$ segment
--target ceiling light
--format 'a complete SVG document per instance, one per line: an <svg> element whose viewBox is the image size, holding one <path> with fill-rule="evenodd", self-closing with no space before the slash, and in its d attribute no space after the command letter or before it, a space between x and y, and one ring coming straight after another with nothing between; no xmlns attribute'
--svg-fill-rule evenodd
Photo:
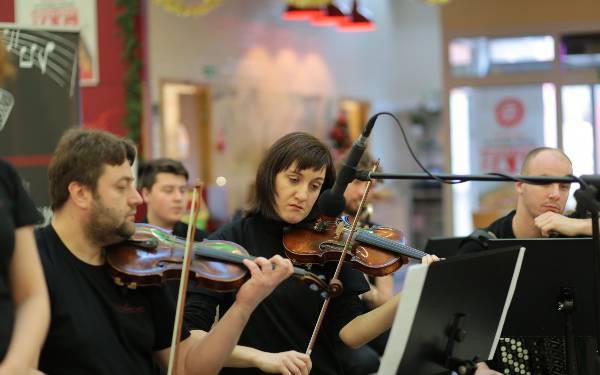
<svg viewBox="0 0 600 375"><path fill-rule="evenodd" d="M286 10L283 12L282 17L284 20L291 21L297 21L310 20L311 18L321 14L321 9L318 7L305 7L303 8L291 5L287 5Z"/></svg>
<svg viewBox="0 0 600 375"><path fill-rule="evenodd" d="M376 29L374 23L358 11L358 0L353 0L352 11L346 20L340 22L338 28L339 31L347 32L360 31L372 31Z"/></svg>
<svg viewBox="0 0 600 375"><path fill-rule="evenodd" d="M311 24L318 26L328 26L335 25L339 24L344 21L348 18L338 7L330 3L322 9L320 13L316 15L311 18Z"/></svg>

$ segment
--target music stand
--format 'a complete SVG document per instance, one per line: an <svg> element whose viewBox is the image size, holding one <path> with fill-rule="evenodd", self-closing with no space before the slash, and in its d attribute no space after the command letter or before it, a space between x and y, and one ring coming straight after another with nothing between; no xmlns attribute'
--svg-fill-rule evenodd
<svg viewBox="0 0 600 375"><path fill-rule="evenodd" d="M474 372L473 364L480 360L492 358L518 277L524 252L524 248L513 248L455 257L426 266L421 264L408 269L405 286L378 374L382 375L399 374L447 374L449 370Z"/></svg>
<svg viewBox="0 0 600 375"><path fill-rule="evenodd" d="M595 337L595 316L593 254L593 242L591 238L554 238L552 239L504 239L488 240L489 249L511 246L524 246L527 250L523 263L518 285L502 332L502 337L543 337L554 336L565 337L566 363L568 374L575 374L590 365L580 358L578 367L575 350L575 337Z"/></svg>

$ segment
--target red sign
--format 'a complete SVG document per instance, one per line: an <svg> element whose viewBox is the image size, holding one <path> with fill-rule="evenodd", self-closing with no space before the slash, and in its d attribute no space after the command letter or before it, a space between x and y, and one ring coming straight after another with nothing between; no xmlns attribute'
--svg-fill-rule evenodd
<svg viewBox="0 0 600 375"><path fill-rule="evenodd" d="M536 145L522 145L524 146L504 147L488 147L480 151L481 167L482 171L490 171L513 174L518 173L525 156Z"/></svg>
<svg viewBox="0 0 600 375"><path fill-rule="evenodd" d="M498 124L503 127L512 127L518 125L523 119L525 110L522 101L516 98L512 98L508 97L510 98L505 98L499 101L495 108L495 117Z"/></svg>

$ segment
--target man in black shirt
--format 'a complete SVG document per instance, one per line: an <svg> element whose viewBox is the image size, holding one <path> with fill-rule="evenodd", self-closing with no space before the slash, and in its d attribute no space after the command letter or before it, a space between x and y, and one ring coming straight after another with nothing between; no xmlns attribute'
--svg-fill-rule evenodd
<svg viewBox="0 0 600 375"><path fill-rule="evenodd" d="M49 333L40 358L40 370L50 374L151 374L153 357L163 366L167 366L174 316L174 306L161 286L148 286L132 289L119 286L113 282L105 262L105 246L119 242L130 237L135 231L133 220L136 208L142 201L135 187L131 166L135 157L135 148L131 142L116 137L106 132L72 129L62 137L49 167L50 192L54 216L50 225L36 230L36 238L48 286L51 302L51 323ZM179 347L178 365L180 373L211 374L217 373L235 345L243 328L257 304L279 283L292 273L291 263L278 256L268 260L260 258L254 262L244 261L252 276L239 290L232 306L204 340L193 338L184 326Z"/></svg>
<svg viewBox="0 0 600 375"><path fill-rule="evenodd" d="M591 220L574 218L563 215L571 184L562 184L556 183L544 185L536 185L517 182L515 185L518 196L516 209L505 216L498 219L482 231L476 231L470 237L474 238L480 236L494 238L538 238L558 235L571 237L576 236L591 236ZM559 149L543 147L531 150L525 157L521 171L521 175L546 176L566 176L572 174L572 165L568 157ZM480 245L475 242L468 241L461 248L460 254L463 254L483 249Z"/></svg>
<svg viewBox="0 0 600 375"><path fill-rule="evenodd" d="M139 166L138 177L138 184L147 209L145 222L170 230L178 237L186 238L188 226L180 220L186 211L189 173L182 163L172 159L162 158L143 163ZM195 241L200 241L208 235L204 230L196 229Z"/></svg>
<svg viewBox="0 0 600 375"><path fill-rule="evenodd" d="M505 216L498 219L486 228L473 232L463 244L460 249L461 254L484 250L486 238L536 238L553 236L557 235L564 236L591 235L591 220L572 218L563 215L570 189L570 184L563 184L557 183L542 185L536 185L516 182L517 208ZM559 149L543 147L531 150L525 157L521 170L521 175L544 176L566 176L572 174L572 165L570 159ZM508 374L513 372L513 368L509 366L505 368L504 359L509 354L498 351L495 355L493 367ZM520 338L509 338L514 342L521 346L524 339ZM546 347L551 347L550 340L546 339L542 344ZM545 370L536 369L540 371L546 374Z"/></svg>

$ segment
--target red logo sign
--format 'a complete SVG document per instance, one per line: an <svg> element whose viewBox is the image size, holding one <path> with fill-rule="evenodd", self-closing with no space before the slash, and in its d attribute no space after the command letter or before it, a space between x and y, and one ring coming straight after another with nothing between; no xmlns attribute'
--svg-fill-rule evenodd
<svg viewBox="0 0 600 375"><path fill-rule="evenodd" d="M520 99L514 98L504 98L498 102L495 108L495 115L497 123L501 126L506 127L512 127L518 125L522 120L524 116L525 109L523 104Z"/></svg>

